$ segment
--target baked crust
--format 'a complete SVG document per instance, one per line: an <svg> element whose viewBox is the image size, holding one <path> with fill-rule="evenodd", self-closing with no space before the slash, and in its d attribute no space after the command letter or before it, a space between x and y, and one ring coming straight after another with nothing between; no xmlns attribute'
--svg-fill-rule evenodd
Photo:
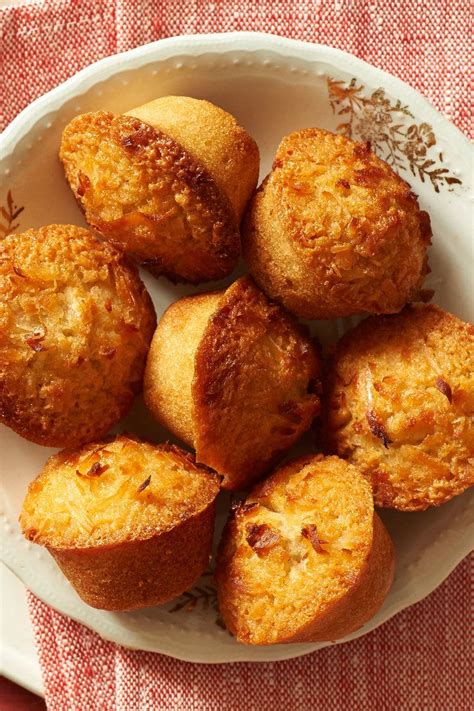
<svg viewBox="0 0 474 711"><path fill-rule="evenodd" d="M215 512L214 502L219 490L219 478L204 468L196 466L193 457L179 448L167 445L154 446L122 435L110 441L87 446L79 450L66 450L51 457L38 477L30 486L23 507L20 521L24 534L28 539L46 547L83 600L91 606L111 610L127 610L162 603L180 594L194 583L208 565L212 541Z"/></svg>
<svg viewBox="0 0 474 711"><path fill-rule="evenodd" d="M291 446L308 429L319 410L320 365L314 346L307 334L288 313L269 301L247 276L233 283L223 294L218 307L211 317L196 352L194 377L192 385L195 427L194 443L197 460L224 474L223 487L234 489L245 488L281 459Z"/></svg>
<svg viewBox="0 0 474 711"><path fill-rule="evenodd" d="M89 223L106 239L144 265L156 276L163 275L176 282L182 281L196 284L226 276L234 269L240 253L239 225L243 208L255 187L258 175L259 157L255 142L236 123L233 117L208 103L190 99L182 106L185 97L166 97L133 110L130 115L115 115L105 112L84 114L73 119L63 131L60 153L67 179ZM203 153L202 135L219 146L222 132L225 138L221 162L228 166L227 172ZM199 136L192 128L197 110L202 122ZM230 185L236 183L235 174L239 167L242 175L239 191ZM198 150L194 152L185 147L194 144ZM187 132L181 124L184 117ZM160 130L160 122L164 124L165 130Z"/></svg>
<svg viewBox="0 0 474 711"><path fill-rule="evenodd" d="M248 276L235 281L226 291L187 297L170 306L160 322L154 336L148 357L144 383L145 402L156 419L195 449L197 461L213 468L224 476L223 487L231 489L245 488L271 467L310 426L313 419L319 412L320 366L315 344L286 311L268 301Z"/></svg>
<svg viewBox="0 0 474 711"><path fill-rule="evenodd" d="M174 302L166 309L159 322L152 340L148 354L144 378L144 396L145 402L153 417L189 446L194 447L195 427L193 386L196 352L212 314L218 309L221 297L221 291L181 298Z"/></svg>
<svg viewBox="0 0 474 711"><path fill-rule="evenodd" d="M53 225L6 237L0 244L0 420L27 439L48 446L74 446L105 434L128 410L136 393L141 389L145 360L156 322L153 304L134 266L110 246L101 242L85 229L66 225Z"/></svg>
<svg viewBox="0 0 474 711"><path fill-rule="evenodd" d="M433 305L408 306L397 316L368 318L342 338L329 365L326 427L327 447L357 465L372 483L376 505L410 511L421 510L444 503L474 484L474 327Z"/></svg>
<svg viewBox="0 0 474 711"><path fill-rule="evenodd" d="M232 207L237 223L240 224L244 209L257 184L259 169L259 150L255 141L237 122L233 115L208 101L184 96L164 96L131 110L127 114L136 117L145 123L161 131L170 137L191 155L213 179Z"/></svg>
<svg viewBox="0 0 474 711"><path fill-rule="evenodd" d="M298 459L281 468L255 488L244 503L231 514L219 546L216 569L220 612L229 630L242 643L263 645L281 643L337 640L357 630L377 612L390 588L394 571L394 548L386 529L374 511L370 487L357 468L335 457L317 455Z"/></svg>
<svg viewBox="0 0 474 711"><path fill-rule="evenodd" d="M326 318L343 317L365 312L388 313L399 311L408 301L426 297L420 290L428 268L426 251L431 239L430 221L426 212L420 211L416 197L406 183L387 164L372 153L369 146L320 129L307 129L295 132L284 138L278 149L272 170L258 190L249 208L242 235L244 256L257 283L271 298L275 298L296 314L306 318Z"/></svg>

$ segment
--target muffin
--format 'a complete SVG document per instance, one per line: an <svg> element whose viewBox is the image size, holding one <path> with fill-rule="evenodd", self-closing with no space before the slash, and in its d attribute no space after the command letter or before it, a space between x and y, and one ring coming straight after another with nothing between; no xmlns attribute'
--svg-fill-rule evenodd
<svg viewBox="0 0 474 711"><path fill-rule="evenodd" d="M157 276L163 274L172 280L196 284L225 276L234 269L240 254L239 226L245 206L256 186L259 169L259 152L255 142L230 114L208 102L187 97L168 96L155 100L121 115L101 111L82 115L73 119L63 131L60 153L67 179L89 223L101 236L145 265Z"/></svg>
<svg viewBox="0 0 474 711"><path fill-rule="evenodd" d="M407 184L390 167L371 152L369 144L357 143L343 136L317 129L307 129L290 134L280 143L272 170L253 199L243 229L243 254L257 283L270 297L279 301L297 315L311 319L342 317L365 312L380 313L398 312L408 301L427 296L419 291L428 270L426 253L431 237L430 221L426 212L420 211L416 197Z"/></svg>
<svg viewBox="0 0 474 711"><path fill-rule="evenodd" d="M253 482L287 451L292 444L309 428L313 419L319 412L319 386L320 366L314 343L287 313L278 306L269 302L247 276L233 283L227 290L188 297L173 303L161 318L154 336L148 357L144 382L145 401L153 416L178 437L196 450L197 462L208 465L224 476L223 487L230 489L243 488Z"/></svg>
<svg viewBox="0 0 474 711"><path fill-rule="evenodd" d="M216 575L220 612L230 632L242 643L259 645L296 642L334 641L357 630L377 612L390 588L394 571L394 549L389 534L375 512L369 484L357 468L335 457L316 455L298 459L281 468L253 490L245 502L238 505L230 517L222 537L217 558Z"/></svg>
<svg viewBox="0 0 474 711"><path fill-rule="evenodd" d="M85 229L67 225L53 225L6 237L0 244L0 421L30 441L53 447L74 446L104 435L128 410L136 393L141 389L146 356L156 323L152 302L134 267L116 250L100 241Z"/></svg>
<svg viewBox="0 0 474 711"><path fill-rule="evenodd" d="M445 503L474 483L474 327L433 305L407 306L399 315L368 318L343 337L329 366L328 381L327 434L328 448L358 466L372 484L376 505L409 511L421 510Z"/></svg>
<svg viewBox="0 0 474 711"><path fill-rule="evenodd" d="M38 477L30 485L19 520L26 538L47 548L84 602L96 608L121 611L140 608L163 603L180 594L194 583L209 564L215 514L215 499L219 490L218 478L203 468L196 466L191 456L177 447L166 445L155 446L122 435L111 441L85 446L79 450L65 450L51 457Z"/></svg>

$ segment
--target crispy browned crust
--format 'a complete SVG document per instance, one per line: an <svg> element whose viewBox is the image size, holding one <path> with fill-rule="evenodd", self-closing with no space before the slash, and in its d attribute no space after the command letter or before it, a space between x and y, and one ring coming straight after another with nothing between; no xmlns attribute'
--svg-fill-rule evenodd
<svg viewBox="0 0 474 711"><path fill-rule="evenodd" d="M405 307L397 316L368 318L343 337L328 367L326 433L328 448L358 465L372 483L376 505L405 510L423 510L430 506L441 505L474 484L474 328L434 305Z"/></svg>
<svg viewBox="0 0 474 711"><path fill-rule="evenodd" d="M218 307L209 320L196 352L194 377L192 387L195 429L194 442L197 459L224 475L223 488L236 489L247 487L279 460L310 426L319 409L320 364L314 343L290 315L275 304L270 303L247 276L236 281L223 294Z"/></svg>
<svg viewBox="0 0 474 711"><path fill-rule="evenodd" d="M84 602L93 607L106 610L125 611L162 604L179 595L194 584L209 564L215 517L215 503L213 502L196 516L181 523L171 530L152 538L112 546L72 549L48 549L63 572Z"/></svg>
<svg viewBox="0 0 474 711"><path fill-rule="evenodd" d="M88 221L102 236L146 266L156 276L165 275L172 280L195 283L221 278L233 271L240 253L240 237L236 220L228 199L197 159L166 134L130 116L116 116L104 111L79 116L72 120L63 133L60 154L68 181Z"/></svg>
<svg viewBox="0 0 474 711"><path fill-rule="evenodd" d="M230 632L241 642L258 645L337 640L357 630L377 612L390 589L394 574L395 556L393 544L382 522L374 512L369 487L364 488L362 476L357 469L333 457L324 459L317 456L300 458L281 468L255 488L244 503L231 513L220 543L216 566L216 575L220 612ZM304 536L308 539L304 572L292 571L299 565L301 552L295 552L294 531L294 513L310 519L317 516L327 528L323 530L324 540L314 540L306 531L312 528L316 537L316 526L301 527L300 547L304 548ZM323 503L311 499L304 488L299 499L284 487L308 465L315 470L303 477L303 487L310 476L319 476ZM340 545L348 545L350 529L338 520L347 513L352 516L353 524L361 527L353 546L351 562L342 566ZM340 511L337 498L323 497L333 475L342 478L341 485L349 492L347 506ZM273 537L266 531L266 541L270 540L271 546L257 548L248 531L261 535L264 528L272 530Z"/></svg>
<svg viewBox="0 0 474 711"><path fill-rule="evenodd" d="M270 297L275 298L296 314L308 318L325 318L342 317L364 312L390 313L399 311L407 301L418 300L425 275L429 271L426 252L431 238L430 220L426 212L420 211L416 197L408 185L387 164L372 153L369 146L319 129L305 129L285 137L278 149L272 171L260 187L249 208L242 234L244 256L257 283Z"/></svg>
<svg viewBox="0 0 474 711"><path fill-rule="evenodd" d="M36 479L30 485L22 509L20 523L25 537L47 548L82 599L91 606L109 610L128 610L162 603L180 594L196 580L209 564L215 514L215 500L219 490L219 478L207 469L196 465L194 457L176 446L168 445L155 446L127 436L121 436L85 446L78 450L65 450L52 456Z"/></svg>
<svg viewBox="0 0 474 711"><path fill-rule="evenodd" d="M132 109L126 113L161 131L173 139L192 156L213 179L222 192L226 195L232 207L237 223L240 224L245 207L257 184L259 169L259 151L256 143L243 127L239 125L235 117L220 107L205 100L182 96L164 96Z"/></svg>
<svg viewBox="0 0 474 711"><path fill-rule="evenodd" d="M135 395L141 388L146 356L156 322L153 304L134 266L121 254L82 228L65 225L52 225L6 237L0 245L0 420L27 439L46 446L75 446L105 434L129 409Z"/></svg>

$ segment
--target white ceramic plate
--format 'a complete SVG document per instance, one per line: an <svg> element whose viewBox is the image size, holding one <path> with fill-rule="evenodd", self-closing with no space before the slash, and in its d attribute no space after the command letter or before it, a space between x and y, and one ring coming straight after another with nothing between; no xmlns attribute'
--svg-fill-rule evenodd
<svg viewBox="0 0 474 711"><path fill-rule="evenodd" d="M180 94L209 99L234 114L259 143L262 157L261 177L268 172L279 139L293 129L316 126L342 131L359 138L370 139L381 156L391 161L412 186L432 218L434 242L430 257L432 272L429 285L436 289L436 302L465 319L473 318L470 189L472 158L470 143L414 90L398 80L339 50L255 33L228 34L170 38L97 62L33 103L1 135L0 233L57 222L83 224L82 216L66 184L57 154L61 130L75 114L100 109L121 112L161 95ZM119 614L95 610L82 603L45 550L22 539L16 522L27 485L52 451L30 443L1 426L0 437L2 556L6 564L41 598L60 611L96 630L104 637L130 647L156 651L195 662L268 661L295 657L326 645L304 644L256 648L239 645L216 622L215 595L210 574L185 596L168 605L137 612ZM396 579L385 604L374 619L352 637L363 635L435 589L470 549L474 536L474 490L438 509L416 514L382 513L395 541L398 555ZM164 308L181 294L195 292L143 274L160 316ZM158 441L168 436L149 420L139 401L126 427ZM348 323L314 324L314 329L324 340L333 339Z"/></svg>

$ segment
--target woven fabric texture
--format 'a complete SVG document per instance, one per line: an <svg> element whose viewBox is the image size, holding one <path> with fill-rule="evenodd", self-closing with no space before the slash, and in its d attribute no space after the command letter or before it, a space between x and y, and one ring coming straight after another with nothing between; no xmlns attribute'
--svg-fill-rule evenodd
<svg viewBox="0 0 474 711"><path fill-rule="evenodd" d="M60 615L29 593L29 606L44 678L48 708L52 711L183 709L244 711L332 709L431 709L464 711L473 708L474 688L472 669L474 558L465 560L429 598L402 613L371 634L349 644L331 647L303 658L274 664L192 665L155 654L130 651L104 641L94 633ZM259 30L340 47L394 74L414 86L465 133L472 136L472 83L468 65L472 56L471 0L293 0L140 0L19 0L0 9L0 130L31 101L87 65L103 57L170 35L237 30Z"/></svg>
<svg viewBox="0 0 474 711"><path fill-rule="evenodd" d="M241 0L86 0L30 0L17 6L0 9L0 51L2 110L0 129L34 99L93 61L163 37L184 34L231 31L264 31L341 48L407 81L430 99L434 105L467 134L472 135L472 73L470 67L473 45L471 0Z"/></svg>

